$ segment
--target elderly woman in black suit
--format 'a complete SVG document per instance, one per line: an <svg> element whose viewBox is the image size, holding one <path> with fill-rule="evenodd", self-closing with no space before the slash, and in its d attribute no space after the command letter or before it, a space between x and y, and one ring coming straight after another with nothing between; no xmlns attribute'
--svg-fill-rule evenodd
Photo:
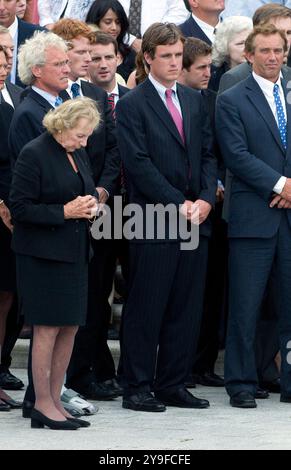
<svg viewBox="0 0 291 470"><path fill-rule="evenodd" d="M32 371L36 395L35 407L31 415L31 426L37 428L47 426L53 429L75 429L89 425L86 421L74 419L63 408L60 401L60 395L65 373L71 356L75 335L79 325L85 324L87 307L87 282L90 247L88 221L97 210L96 192L86 152L83 148L100 119L95 103L90 98L78 98L66 102L45 116L43 123L47 131L26 145L22 150L15 166L10 194L11 212L14 223L12 246L16 254L17 276L17 285L20 305L25 317L26 324L33 325Z"/></svg>

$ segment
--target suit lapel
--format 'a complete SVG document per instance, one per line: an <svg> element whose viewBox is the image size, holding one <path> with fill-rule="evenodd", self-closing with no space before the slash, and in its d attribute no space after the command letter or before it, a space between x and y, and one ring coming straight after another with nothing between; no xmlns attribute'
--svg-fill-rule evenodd
<svg viewBox="0 0 291 470"><path fill-rule="evenodd" d="M286 154L281 139L277 123L270 107L263 93L253 76L250 76L246 81L247 95L250 100L264 120L266 124L270 130L274 138L281 150L285 157Z"/></svg>
<svg viewBox="0 0 291 470"><path fill-rule="evenodd" d="M71 98L71 97L67 91L66 90L62 90L59 94L59 95L62 99L64 101L70 100Z"/></svg>
<svg viewBox="0 0 291 470"><path fill-rule="evenodd" d="M155 88L152 84L148 78L142 86L144 87L145 91L145 97L149 105L162 123L168 130L177 141L184 147L181 137L175 124L169 112L164 104Z"/></svg>
<svg viewBox="0 0 291 470"><path fill-rule="evenodd" d="M6 81L6 87L8 91L14 106L15 109L19 104L20 102L20 96L21 92L23 91L22 89L20 93L19 91L18 93L18 87L14 86L8 81Z"/></svg>
<svg viewBox="0 0 291 470"><path fill-rule="evenodd" d="M207 44L212 45L212 43L208 37L196 22L193 18L192 15L189 19L191 31L191 34L192 36L200 39L207 43Z"/></svg>
<svg viewBox="0 0 291 470"><path fill-rule="evenodd" d="M189 101L185 96L185 92L183 88L178 83L177 85L177 92L179 100L181 106L183 121L184 134L185 138L186 146L188 149L190 145L191 132L190 125L190 110Z"/></svg>
<svg viewBox="0 0 291 470"><path fill-rule="evenodd" d="M96 93L95 95L91 86L88 86L87 82L86 82L83 80L81 80L81 87L83 95L96 101Z"/></svg>

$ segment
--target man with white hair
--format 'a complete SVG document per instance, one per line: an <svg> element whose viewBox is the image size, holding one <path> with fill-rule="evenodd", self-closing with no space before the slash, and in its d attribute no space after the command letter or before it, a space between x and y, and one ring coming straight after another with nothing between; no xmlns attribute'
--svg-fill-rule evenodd
<svg viewBox="0 0 291 470"><path fill-rule="evenodd" d="M22 82L26 85L31 87L28 91L25 99L16 111L11 124L10 133L10 143L12 162L16 160L21 150L25 144L42 133L43 131L42 121L45 114L51 109L55 107L59 104L59 93L68 87L68 75L70 70L68 64L67 47L64 41L56 35L52 33L40 32L24 44L20 49L19 56L19 75Z"/></svg>

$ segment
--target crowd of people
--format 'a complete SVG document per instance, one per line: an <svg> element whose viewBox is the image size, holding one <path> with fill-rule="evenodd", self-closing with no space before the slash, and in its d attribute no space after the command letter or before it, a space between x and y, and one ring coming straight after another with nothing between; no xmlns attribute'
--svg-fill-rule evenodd
<svg viewBox="0 0 291 470"><path fill-rule="evenodd" d="M91 425L79 417L95 413L98 408L89 401L113 400L122 395L122 407L134 411L165 412L168 406L202 410L211 404L188 391L196 386L225 387L233 408L257 408L257 399L267 399L270 393L278 393L282 402L291 403L291 365L288 353L291 347L291 145L288 121L291 120L289 89L291 77L291 2L237 1L232 0L0 0L0 411L22 409L22 417L31 419L31 427L72 430ZM24 389L24 383L10 372L13 349L24 325L31 329L28 361L28 385L22 403L5 392ZM120 358L117 370L107 340L112 316L110 298L116 288L115 280L117 265L122 271L123 307L120 327ZM128 229L132 207L138 208L140 216L131 224L131 230L116 236L119 221ZM225 349L224 378L214 371L220 349ZM106 220L111 223L110 236L96 236ZM157 209L154 218L149 217L149 206ZM185 248L193 235L197 244ZM177 230L173 230L173 215L177 218Z"/></svg>

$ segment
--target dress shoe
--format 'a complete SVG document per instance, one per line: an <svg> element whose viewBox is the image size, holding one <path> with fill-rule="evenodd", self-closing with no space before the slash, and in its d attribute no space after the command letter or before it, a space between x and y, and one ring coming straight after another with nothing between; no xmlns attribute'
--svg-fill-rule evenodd
<svg viewBox="0 0 291 470"><path fill-rule="evenodd" d="M22 408L23 404L22 402L13 400L13 399L9 397L10 398L5 398L1 397L0 400L10 406L11 409L18 409Z"/></svg>
<svg viewBox="0 0 291 470"><path fill-rule="evenodd" d="M278 378L271 381L264 381L260 382L260 388L267 390L268 392L275 393L280 393L281 391L280 382L280 378Z"/></svg>
<svg viewBox="0 0 291 470"><path fill-rule="evenodd" d="M86 421L82 419L78 419L78 418L73 417L71 418L67 418L67 420L78 425L80 426L78 427L88 427L92 424L88 421Z"/></svg>
<svg viewBox="0 0 291 470"><path fill-rule="evenodd" d="M74 386L73 389L75 390L87 399L98 400L104 401L111 400L118 397L119 393L110 385L109 385L104 382L92 382L84 386Z"/></svg>
<svg viewBox="0 0 291 470"><path fill-rule="evenodd" d="M103 383L110 386L118 395L118 396L122 396L124 391L123 387L119 384L115 378L107 380L104 382Z"/></svg>
<svg viewBox="0 0 291 470"><path fill-rule="evenodd" d="M24 400L22 406L22 414L23 418L31 418L31 414L33 409L34 409L34 404L36 403L26 400Z"/></svg>
<svg viewBox="0 0 291 470"><path fill-rule="evenodd" d="M213 372L206 372L202 374L198 374L196 379L196 383L206 386L213 387L224 387L224 380L219 376Z"/></svg>
<svg viewBox="0 0 291 470"><path fill-rule="evenodd" d="M162 412L166 410L166 408L163 403L162 403L157 399L149 392L139 392L135 394L128 397L123 397L122 407L128 409L137 411L154 412Z"/></svg>
<svg viewBox="0 0 291 470"><path fill-rule="evenodd" d="M197 398L190 393L186 388L182 387L171 392L167 391L163 391L155 392L155 396L163 403L167 406L173 406L183 408L198 408L196 409L208 408L210 404L208 400L201 399Z"/></svg>
<svg viewBox="0 0 291 470"><path fill-rule="evenodd" d="M2 388L5 390L19 390L23 388L24 387L24 383L19 379L12 374L10 372L7 368L5 371L0 372L0 388Z"/></svg>
<svg viewBox="0 0 291 470"><path fill-rule="evenodd" d="M280 402L287 403L291 403L291 396L287 396L281 395L280 398Z"/></svg>
<svg viewBox="0 0 291 470"><path fill-rule="evenodd" d="M51 428L49 429L58 430L75 430L80 428L81 426L75 422L73 422L70 420L66 419L63 421L56 421L49 418L36 409L33 409L31 413L31 428L44 428L44 426Z"/></svg>
<svg viewBox="0 0 291 470"><path fill-rule="evenodd" d="M269 392L266 390L262 389L259 387L258 387L256 392L255 395L255 399L265 399L269 398Z"/></svg>
<svg viewBox="0 0 291 470"><path fill-rule="evenodd" d="M246 391L242 391L230 397L230 405L234 407L243 408L256 408L257 406L254 397L250 392Z"/></svg>
<svg viewBox="0 0 291 470"><path fill-rule="evenodd" d="M1 411L6 412L11 410L11 408L8 404L4 402L0 399L0 413Z"/></svg>

